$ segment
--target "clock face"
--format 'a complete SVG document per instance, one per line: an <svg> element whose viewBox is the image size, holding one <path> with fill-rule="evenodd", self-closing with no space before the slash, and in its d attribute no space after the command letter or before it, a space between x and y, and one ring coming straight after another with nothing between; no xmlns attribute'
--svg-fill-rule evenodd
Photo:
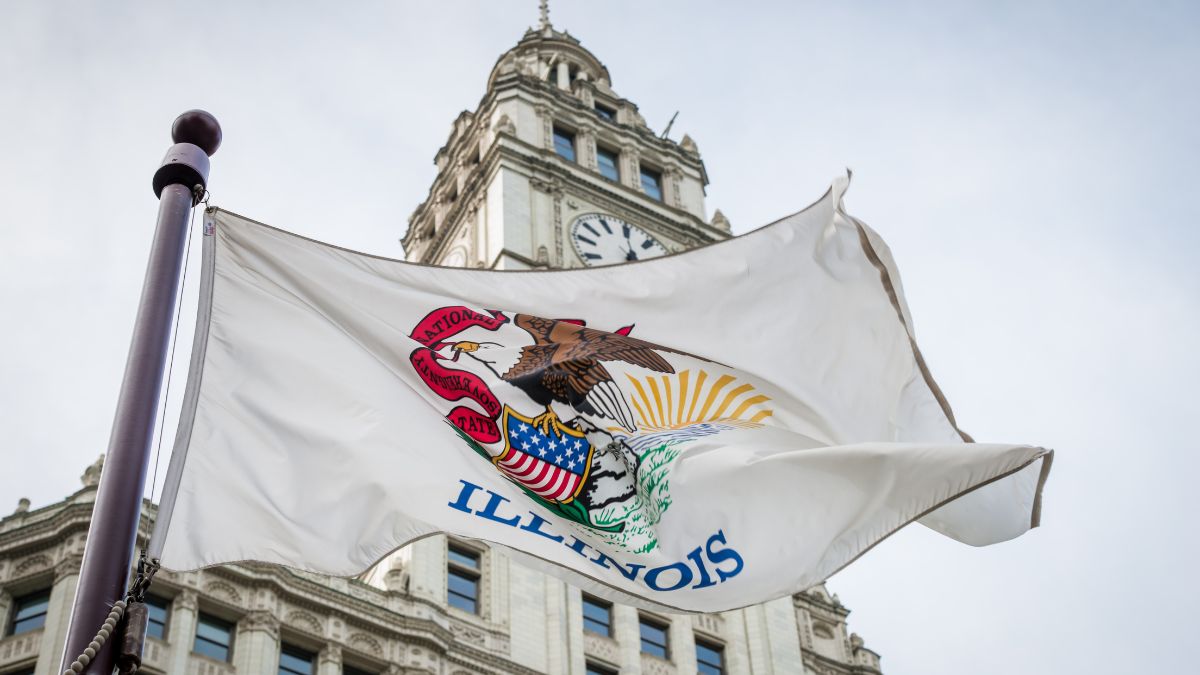
<svg viewBox="0 0 1200 675"><path fill-rule="evenodd" d="M616 217L595 213L583 215L575 219L571 227L571 238L576 251L582 260L589 266L597 266L636 261L662 256L667 253L665 247L643 230Z"/></svg>

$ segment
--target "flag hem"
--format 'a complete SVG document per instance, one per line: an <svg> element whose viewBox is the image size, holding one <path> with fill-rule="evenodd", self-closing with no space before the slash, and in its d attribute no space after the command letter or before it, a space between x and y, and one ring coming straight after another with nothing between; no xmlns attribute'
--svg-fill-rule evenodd
<svg viewBox="0 0 1200 675"><path fill-rule="evenodd" d="M550 274L573 273L592 273L615 270L618 266L571 268L513 269L485 269L449 267L394 258L365 252L316 239L252 219L230 210L211 206L213 212L221 212L258 226L331 249L367 258L417 267L433 268L452 272L475 273L483 272L504 274L533 273ZM747 237L768 230L820 205L836 190L836 183L828 188L819 198L803 208L742 234L677 251L653 258L624 262L618 267L625 268L631 265L645 264L682 256ZM834 209L840 212L840 208L835 204ZM844 193L845 187L838 194Z"/></svg>
<svg viewBox="0 0 1200 675"><path fill-rule="evenodd" d="M959 491L906 519L876 538L851 558L820 579L807 586L790 591L787 595L803 592L829 579L899 531L948 504L990 484L1017 474L1039 460L1043 463L1032 510L1035 514L1040 508L1040 493L1055 451L1030 445L1042 452L1017 466ZM601 579L586 574L561 563L524 553L523 558L536 560L535 566L568 583L576 583L563 577L582 578L597 586L588 589L610 600L654 610L686 614L716 613L737 610L777 598L717 609L691 610L657 602L630 593ZM452 536L497 546L510 550L508 545L485 538L459 534L440 529L411 538L391 548L358 571L345 574L332 574L326 571L291 565L279 562L249 559L226 561L185 569L177 569L164 565L165 569L177 572L189 572L233 564L267 563L289 569L347 579L360 577L383 560L407 546L431 536L440 535Z"/></svg>
<svg viewBox="0 0 1200 675"><path fill-rule="evenodd" d="M176 437L148 547L151 558L160 558L172 519L174 508L186 461L198 405L200 387L203 375L211 323L212 304L215 279L216 249L215 207L205 211L201 274L196 323L188 377L176 432Z"/></svg>

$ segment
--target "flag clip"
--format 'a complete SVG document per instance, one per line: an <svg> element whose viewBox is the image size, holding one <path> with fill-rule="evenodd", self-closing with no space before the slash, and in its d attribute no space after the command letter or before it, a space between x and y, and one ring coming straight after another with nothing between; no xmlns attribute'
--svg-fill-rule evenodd
<svg viewBox="0 0 1200 675"><path fill-rule="evenodd" d="M160 568L160 564L158 558L148 559L146 550L142 549L138 562L136 575L128 590L126 598L126 602L142 602L154 576Z"/></svg>

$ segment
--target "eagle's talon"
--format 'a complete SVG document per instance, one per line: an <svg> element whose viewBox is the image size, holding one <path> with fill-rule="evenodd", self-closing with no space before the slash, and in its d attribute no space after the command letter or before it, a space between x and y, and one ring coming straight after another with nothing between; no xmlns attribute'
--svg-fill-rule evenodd
<svg viewBox="0 0 1200 675"><path fill-rule="evenodd" d="M533 419L533 426L539 430L545 435L550 435L551 431L559 421L555 412L548 406L546 412L538 416Z"/></svg>

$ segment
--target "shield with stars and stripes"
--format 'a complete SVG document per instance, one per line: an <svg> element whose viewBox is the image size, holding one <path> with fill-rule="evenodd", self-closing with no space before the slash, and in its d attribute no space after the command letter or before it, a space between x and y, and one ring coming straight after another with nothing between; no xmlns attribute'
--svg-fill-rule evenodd
<svg viewBox="0 0 1200 675"><path fill-rule="evenodd" d="M533 418L522 415L506 405L501 420L505 441L504 451L493 460L498 469L532 493L545 500L566 503L574 499L584 484L591 464L593 449L583 432L562 424L558 419L551 420L549 432L544 431L534 424Z"/></svg>

